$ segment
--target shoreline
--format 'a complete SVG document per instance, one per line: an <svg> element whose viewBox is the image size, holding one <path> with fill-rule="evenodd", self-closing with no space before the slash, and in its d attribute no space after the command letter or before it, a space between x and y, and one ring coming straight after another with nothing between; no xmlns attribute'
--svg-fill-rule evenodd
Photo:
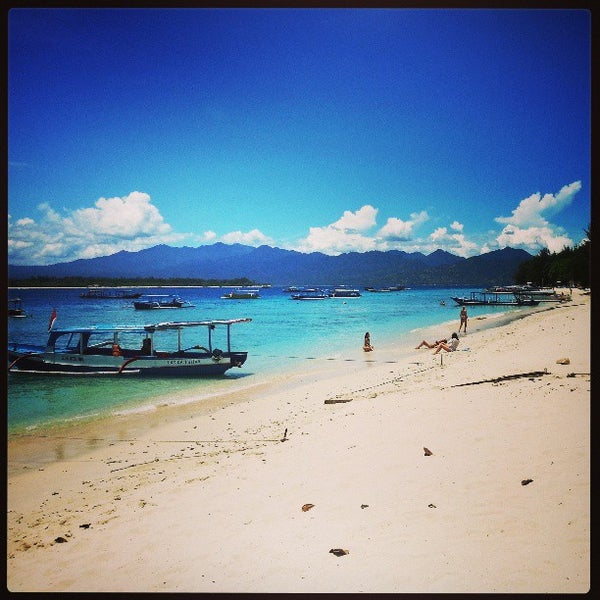
<svg viewBox="0 0 600 600"><path fill-rule="evenodd" d="M302 373L286 374L217 400L209 407L192 403L112 422L119 425L109 438L106 427L92 427L78 440L53 440L47 461L27 463L36 444L9 442L9 461L23 451L8 477L8 586L11 591L364 592L581 592L589 589L589 472L590 434L589 297L577 294L571 302L513 317L506 324L473 317L456 353L432 355L430 350L409 349L407 340L389 346L375 343L374 355L396 349L398 361L355 360L317 365ZM498 377L545 371L543 376L487 381ZM349 555L335 558L328 550L348 543ZM423 336L438 330L445 325L423 329ZM423 447L430 447L433 455L424 460ZM555 362L564 356L571 358L567 366ZM308 502L315 505L305 512L299 508ZM534 480L530 485L521 485L526 476ZM127 554L118 553L126 540Z"/></svg>
<svg viewBox="0 0 600 600"><path fill-rule="evenodd" d="M88 440L94 440L95 447L134 437L163 423L185 419L195 414L204 415L236 403L236 398L242 398L245 403L265 391L273 392L284 386L293 386L295 381L309 374L324 380L336 378L335 365L344 367L344 363L352 362L356 368L395 363L409 369L415 345L423 336L426 340L439 338L441 332L449 338L457 319L450 319L441 323L416 328L410 331L411 340L377 342L378 353L365 354L360 347L344 348L340 354L317 357L313 360L298 358L304 370L299 374L297 362L279 370L260 373L248 381L243 380L231 381L232 389L224 389L206 393L200 388L183 392L174 401L171 393L162 393L150 398L148 403L106 415L94 415L81 421L72 419L66 423L54 423L34 428L31 432L21 431L8 433L8 475L18 472L21 464L33 463L42 465L52 461L52 456L59 456L65 459L73 459L85 451L89 445ZM553 306L510 310L500 313L485 313L469 319L471 333L499 327L527 317L535 313L558 308ZM462 344L459 350L463 350L468 342L468 338L461 334ZM106 436L104 432L119 430L119 436ZM395 356L392 360L380 359L381 355ZM60 440L60 452L52 440ZM201 394L197 399L193 394Z"/></svg>

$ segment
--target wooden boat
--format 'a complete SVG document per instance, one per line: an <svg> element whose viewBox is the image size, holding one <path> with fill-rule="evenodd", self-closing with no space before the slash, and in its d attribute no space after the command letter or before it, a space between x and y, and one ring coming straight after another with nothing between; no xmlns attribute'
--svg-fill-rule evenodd
<svg viewBox="0 0 600 600"><path fill-rule="evenodd" d="M342 298L349 298L360 297L361 295L358 289L342 288L335 288L329 292L329 297Z"/></svg>
<svg viewBox="0 0 600 600"><path fill-rule="evenodd" d="M259 299L260 297L259 291L254 289L250 289L246 290L233 290L221 296L222 299Z"/></svg>
<svg viewBox="0 0 600 600"><path fill-rule="evenodd" d="M91 299L110 299L114 300L131 299L136 299L143 295L141 292L136 292L130 289L108 288L97 286L90 286L85 291L80 294L80 298Z"/></svg>
<svg viewBox="0 0 600 600"><path fill-rule="evenodd" d="M381 288L369 287L365 287L365 290L371 292L380 293L384 293L397 291L401 291L405 289L405 286L401 286L397 285L399 286L390 286Z"/></svg>
<svg viewBox="0 0 600 600"><path fill-rule="evenodd" d="M569 301L571 298L569 294L559 293L552 287L538 287L527 284L525 285L503 286L496 286L488 289L489 292L497 292L495 293L509 292L513 294L517 297L529 297L540 302L560 302Z"/></svg>
<svg viewBox="0 0 600 600"><path fill-rule="evenodd" d="M22 305L22 300L19 298L8 298L8 316L15 318L23 318L28 316L25 310Z"/></svg>
<svg viewBox="0 0 600 600"><path fill-rule="evenodd" d="M487 292L471 292L469 297L462 297L452 296L451 299L461 306L465 305L467 306L480 305L495 306L499 305L506 306L534 306L540 303L539 301L524 295L516 295L511 292Z"/></svg>
<svg viewBox="0 0 600 600"><path fill-rule="evenodd" d="M179 308L187 308L195 306L190 303L181 299L179 296L166 294L150 294L141 296L133 304L135 309L138 310L170 309Z"/></svg>
<svg viewBox="0 0 600 600"><path fill-rule="evenodd" d="M311 300L322 300L329 299L330 295L326 292L322 290L318 289L313 289L309 290L308 289L295 293L291 294L291 299L296 300L306 301Z"/></svg>
<svg viewBox="0 0 600 600"><path fill-rule="evenodd" d="M540 302L563 302L571 300L571 296L563 293L559 293L553 288L540 288L538 289L524 289L514 292L517 297L524 296L530 297Z"/></svg>
<svg viewBox="0 0 600 600"><path fill-rule="evenodd" d="M145 325L108 327L103 326L57 329L50 328L47 344L38 346L26 344L8 343L9 373L19 373L71 375L115 375L166 376L192 376L197 377L221 375L233 367L241 367L247 359L247 351L232 351L230 329L233 324L251 322L250 318L203 321L167 322ZM205 328L207 333L206 346L195 343L182 349L184 336L190 337L199 328ZM224 350L218 348L215 344L217 334L223 340Z"/></svg>

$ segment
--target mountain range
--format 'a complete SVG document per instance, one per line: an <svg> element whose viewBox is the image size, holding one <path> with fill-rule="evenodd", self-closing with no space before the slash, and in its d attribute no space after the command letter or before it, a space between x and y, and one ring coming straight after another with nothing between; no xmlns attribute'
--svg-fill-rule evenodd
<svg viewBox="0 0 600 600"><path fill-rule="evenodd" d="M306 254L265 245L258 247L219 243L194 248L159 245L136 252L120 251L113 255L42 266L8 265L9 282L36 277L86 277L92 284L94 278L152 278L161 279L180 278L221 280L247 278L256 283L279 285L327 285L378 286L397 285L484 286L512 284L519 264L533 257L525 251L508 247L469 258L463 258L439 249L428 255L419 252L409 253L397 250L384 251L352 252L334 256L316 252Z"/></svg>

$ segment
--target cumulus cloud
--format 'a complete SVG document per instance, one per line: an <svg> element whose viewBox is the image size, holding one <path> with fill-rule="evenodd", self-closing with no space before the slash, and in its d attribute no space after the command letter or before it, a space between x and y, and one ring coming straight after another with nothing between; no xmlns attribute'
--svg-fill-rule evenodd
<svg viewBox="0 0 600 600"><path fill-rule="evenodd" d="M332 228L347 232L366 231L373 227L376 223L377 209L370 205L365 205L355 212L344 211L343 216L336 222L329 226Z"/></svg>
<svg viewBox="0 0 600 600"><path fill-rule="evenodd" d="M121 250L136 251L162 243L170 244L178 243L191 236L173 232L147 194L135 191L124 197L100 198L92 206L60 214L47 202L39 204L37 208L41 214L38 220L29 217L21 218L12 223L10 216L8 223L8 255L10 264L49 264L112 254Z"/></svg>
<svg viewBox="0 0 600 600"><path fill-rule="evenodd" d="M308 236L299 242L295 249L301 252L321 252L332 255L353 251L362 252L375 249L376 245L375 239L364 233L376 226L376 217L378 210L370 205L365 205L355 212L345 211L340 219L329 225L322 227L310 227Z"/></svg>
<svg viewBox="0 0 600 600"><path fill-rule="evenodd" d="M450 233L447 227L437 227L429 236L429 243L427 246L428 251L431 252L439 248L457 255L457 256L468 257L476 253L478 249L477 244L472 241L468 240L466 236L462 233ZM450 226L450 230L461 232L463 231L463 225L455 221Z"/></svg>
<svg viewBox="0 0 600 600"><path fill-rule="evenodd" d="M238 231L229 232L221 237L221 241L227 244L231 244L238 243L251 246L270 245L274 245L274 240L265 235L257 229L246 232Z"/></svg>
<svg viewBox="0 0 600 600"><path fill-rule="evenodd" d="M510 217L496 217L494 221L506 225L496 239L497 243L501 246L524 247L530 250L536 250L547 247L551 252L559 252L566 246L572 245L572 241L561 228L551 224L544 215L550 216L558 213L571 203L574 197L581 190L581 181L577 181L562 187L558 193L542 195L538 192L522 200Z"/></svg>
<svg viewBox="0 0 600 600"><path fill-rule="evenodd" d="M429 217L426 211L422 211L419 213L412 213L410 216L410 220L404 221L395 217L388 218L386 223L380 230L378 234L381 239L389 241L406 241L411 239L415 228L427 221Z"/></svg>
<svg viewBox="0 0 600 600"><path fill-rule="evenodd" d="M165 220L147 193L135 191L123 197L99 198L92 206L62 213L57 212L47 201L37 206L40 216L37 220L30 217L21 218L13 222L9 214L8 223L8 249L9 263L16 265L41 265L109 255L124 250L134 252L160 244L179 245L185 241L192 244L213 243L219 239L214 231L208 230L201 234L175 232ZM227 233L220 238L224 243L239 243L256 246L264 244L275 245L275 241L256 229L247 232L237 231Z"/></svg>
<svg viewBox="0 0 600 600"><path fill-rule="evenodd" d="M558 252L562 251L564 247L573 245L572 240L566 235L559 233L558 229L550 226L520 228L507 225L496 238L498 243L502 247L506 246L517 247L524 247L530 250L546 248L552 252Z"/></svg>

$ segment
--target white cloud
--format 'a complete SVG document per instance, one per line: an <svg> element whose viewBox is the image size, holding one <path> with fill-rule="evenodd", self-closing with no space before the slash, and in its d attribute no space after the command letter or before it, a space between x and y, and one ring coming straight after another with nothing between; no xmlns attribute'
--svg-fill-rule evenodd
<svg viewBox="0 0 600 600"><path fill-rule="evenodd" d="M135 251L163 243L168 244L181 243L184 239L195 237L190 234L173 233L171 226L166 223L156 207L152 203L149 195L141 192L132 192L128 196L98 199L92 207L80 209L61 215L46 202L37 205L42 217L37 221L29 217L22 218L13 223L9 216L8 231L8 254L10 264L48 264L107 255L123 250Z"/></svg>
<svg viewBox="0 0 600 600"><path fill-rule="evenodd" d="M557 229L549 226L543 227L529 227L524 229L507 225L496 239L500 247L510 246L514 248L519 247L524 247L531 250L546 248L552 252L561 252L565 246L572 246L573 242L568 236L558 233Z"/></svg>
<svg viewBox="0 0 600 600"><path fill-rule="evenodd" d="M410 216L410 220L406 221L393 217L388 218L387 222L380 230L378 234L383 240L392 241L407 241L411 239L413 234L414 229L429 219L429 217L426 211L422 211L419 213L412 213Z"/></svg>
<svg viewBox="0 0 600 600"><path fill-rule="evenodd" d="M270 245L274 245L275 241L270 238L257 229L254 229L248 232L234 231L226 234L221 237L221 241L227 244L231 244L238 243L251 246Z"/></svg>
<svg viewBox="0 0 600 600"><path fill-rule="evenodd" d="M468 240L464 234L460 233L449 233L447 227L438 227L429 236L430 244L428 244L426 253L432 252L439 248L452 253L458 256L467 257L471 256L476 253L478 247L476 243ZM463 231L463 225L455 221L450 226L451 230L459 231Z"/></svg>
<svg viewBox="0 0 600 600"><path fill-rule="evenodd" d="M330 225L330 227L344 231L365 231L375 226L378 209L377 209L370 205L365 205L355 212L347 211L344 212L342 217L336 222Z"/></svg>
<svg viewBox="0 0 600 600"><path fill-rule="evenodd" d="M496 217L494 221L506 225L496 239L499 246L524 247L530 250L538 250L542 248L547 248L552 252L559 252L566 246L574 244L561 228L550 223L543 215L545 214L552 215L558 213L572 202L573 198L581 189L581 182L577 181L563 187L556 195L535 193L521 201L510 217Z"/></svg>
<svg viewBox="0 0 600 600"><path fill-rule="evenodd" d="M294 249L301 252L321 252L332 255L353 251L361 252L376 249L376 240L363 233L376 226L376 217L378 210L370 205L364 205L357 212L345 211L339 220L329 225L322 227L310 227L308 236L297 244Z"/></svg>
<svg viewBox="0 0 600 600"><path fill-rule="evenodd" d="M72 223L75 228L92 233L94 235L105 235L131 239L146 236L168 235L172 230L171 226L165 223L157 208L152 203L148 194L135 191L124 197L101 198L96 201L95 208L85 208L74 211L69 219L64 220Z"/></svg>
<svg viewBox="0 0 600 600"><path fill-rule="evenodd" d="M581 182L577 181L563 187L556 195L546 194L542 197L539 192L531 195L520 202L518 206L512 213L512 217L496 217L496 222L509 224L522 228L544 226L548 223L541 213L556 214L571 203L576 193L580 191L581 187Z"/></svg>

